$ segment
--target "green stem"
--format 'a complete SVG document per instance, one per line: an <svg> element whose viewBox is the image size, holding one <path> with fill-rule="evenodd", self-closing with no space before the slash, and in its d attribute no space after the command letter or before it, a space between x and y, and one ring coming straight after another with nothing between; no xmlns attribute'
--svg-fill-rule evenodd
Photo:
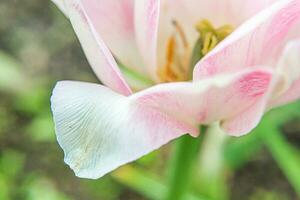
<svg viewBox="0 0 300 200"><path fill-rule="evenodd" d="M228 136L220 127L219 123L213 123L207 131L202 145L200 151L200 157L198 165L197 163L199 175L195 182L197 186L199 194L201 194L212 199L220 199L224 200L228 199L228 188L226 182L226 172L223 155L226 142L227 142Z"/></svg>
<svg viewBox="0 0 300 200"><path fill-rule="evenodd" d="M200 131L201 135L197 138L193 138L188 135L184 136L177 141L176 140L175 147L173 157L170 164L169 173L170 187L166 194L165 200L179 200L183 199L188 189L190 183L191 175L191 171L193 164L196 160L196 157L205 132L207 127L202 126Z"/></svg>

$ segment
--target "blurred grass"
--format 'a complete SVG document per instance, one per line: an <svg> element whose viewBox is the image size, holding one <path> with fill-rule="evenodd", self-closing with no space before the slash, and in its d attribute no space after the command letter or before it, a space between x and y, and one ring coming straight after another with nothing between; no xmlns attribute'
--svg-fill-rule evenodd
<svg viewBox="0 0 300 200"><path fill-rule="evenodd" d="M172 149L169 145L141 159L134 164L121 169L97 181L77 179L63 162L63 155L55 140L54 130L49 102L52 88L57 80L70 79L94 82L98 82L90 68L69 23L59 11L47 0L0 0L0 20L0 34L0 200L35 200L39 199L54 200L128 200L161 199L167 189L166 172L166 164ZM206 195L203 188L198 188L203 184L207 184L207 188L224 193L224 186L229 194L220 194L226 198L236 200L244 199L275 200L285 199L290 200L296 199L299 192L299 150L300 138L296 137L300 130L298 125L300 120L299 106L300 102L277 109L269 113L259 127L250 134L241 138L228 138L225 145L218 152L222 157L220 168L215 171L218 175L218 179L205 180L199 171L201 163L195 162L192 173L192 179L196 186L188 187L189 191L185 199L190 200L212 199L209 191ZM285 126L293 127L293 132L286 134L281 132Z"/></svg>

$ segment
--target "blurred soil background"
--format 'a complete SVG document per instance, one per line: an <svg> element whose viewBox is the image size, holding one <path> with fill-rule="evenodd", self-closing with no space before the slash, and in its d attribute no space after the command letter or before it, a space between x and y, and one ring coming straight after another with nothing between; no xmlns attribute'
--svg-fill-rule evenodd
<svg viewBox="0 0 300 200"><path fill-rule="evenodd" d="M87 62L69 22L49 0L0 0L0 7L0 200L135 200L142 200L146 198L115 180L110 174L99 180L85 180L75 177L72 171L63 162L63 153L56 142L49 101L52 89L58 80L74 80L94 82L98 82ZM292 200L297 199L295 192L267 150L263 147L246 163L229 174L230 199L237 200ZM164 175L164 169L169 150L168 146L148 158L143 159L136 164L156 174ZM294 119L281 128L295 148L300 148L300 119Z"/></svg>

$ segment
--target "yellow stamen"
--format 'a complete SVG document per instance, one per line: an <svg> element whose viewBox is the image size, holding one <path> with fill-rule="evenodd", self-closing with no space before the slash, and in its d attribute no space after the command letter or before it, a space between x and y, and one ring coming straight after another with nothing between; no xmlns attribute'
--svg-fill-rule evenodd
<svg viewBox="0 0 300 200"><path fill-rule="evenodd" d="M188 48L189 44L188 46L188 42L186 38L186 37L182 28L177 21L173 20L173 22L172 22L174 26L179 34L180 38L182 41L185 48Z"/></svg>
<svg viewBox="0 0 300 200"><path fill-rule="evenodd" d="M201 51L203 55L205 55L215 47L218 43L218 39L213 33L209 32L207 32L204 37L203 46L202 50Z"/></svg>
<svg viewBox="0 0 300 200"><path fill-rule="evenodd" d="M229 25L224 25L226 26L223 26L217 29L216 31L219 41L221 41L227 37L227 36L233 32L233 27Z"/></svg>
<svg viewBox="0 0 300 200"><path fill-rule="evenodd" d="M218 28L215 28L209 21L205 19L196 24L196 29L199 33L199 37L197 41L192 54L189 45L187 38L182 27L176 20L172 21L174 28L174 32L169 38L166 45L166 52L165 56L166 62L163 66L158 68L158 75L162 83L163 82L167 82L184 81L188 80L191 76L191 72L194 66L200 59L211 51L215 47L225 38L233 31L233 27L229 25L225 25Z"/></svg>
<svg viewBox="0 0 300 200"><path fill-rule="evenodd" d="M229 25L225 25L216 29L209 21L205 19L205 20L200 21L196 26L196 30L198 31L200 35L200 40L198 41L202 42L203 46L201 52L203 55L203 56L210 52L214 47L224 39L233 31L233 27Z"/></svg>
<svg viewBox="0 0 300 200"><path fill-rule="evenodd" d="M166 53L166 64L162 67L158 68L158 75L161 81L163 82L167 82L182 81L186 80L188 76L189 66L189 45L183 29L177 21L173 21L172 24L174 25L175 31L173 35L171 35L167 42Z"/></svg>

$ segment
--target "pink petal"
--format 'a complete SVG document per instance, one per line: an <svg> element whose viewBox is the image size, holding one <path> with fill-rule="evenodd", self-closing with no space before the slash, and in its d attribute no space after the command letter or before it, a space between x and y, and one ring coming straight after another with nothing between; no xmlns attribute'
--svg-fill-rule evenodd
<svg viewBox="0 0 300 200"><path fill-rule="evenodd" d="M182 27L185 33L191 48L193 47L199 35L194 26L201 20L206 19L210 21L213 25L217 27L225 25L230 25L234 27L238 27L242 23L263 9L275 2L277 0L255 0L257 1L249 0L165 0L162 1L159 28L159 40L158 44L159 66L163 65L166 45L168 39L174 31L174 28L172 24L173 20L177 21Z"/></svg>
<svg viewBox="0 0 300 200"><path fill-rule="evenodd" d="M272 65L271 61L278 56L284 43L286 37L289 33L289 30L295 26L300 18L300 0L287 0L285 1L279 1L274 4L252 18L241 26L232 34L228 37L196 65L194 72L194 79L197 80L203 77L225 72L232 72L248 66L265 65Z"/></svg>
<svg viewBox="0 0 300 200"><path fill-rule="evenodd" d="M65 161L75 172L78 177L95 179L100 177L122 165L137 159L142 156L158 148L171 140L184 134L189 133L196 135L198 131L197 126L194 127L187 123L183 122L163 113L159 110L141 105L103 86L99 85L79 82L64 81L58 83L55 88L51 100L52 108L56 129L57 139L65 154Z"/></svg>
<svg viewBox="0 0 300 200"><path fill-rule="evenodd" d="M98 178L120 166L136 159L156 149L171 140L187 133L197 137L199 124L209 124L216 121L221 121L225 123L237 116L251 116L247 121L251 126L247 123L234 129L230 126L229 133L240 134L240 131L249 131L258 120L262 111L258 109L255 110L260 112L256 115L244 113L250 108L263 99L269 86L271 76L270 72L262 70L252 70L234 74L212 78L193 83L175 83L158 85L129 97L123 96L101 85L67 81L58 83L53 92L51 103L56 129L57 138L65 153L65 161L75 172L77 176L88 178Z"/></svg>
<svg viewBox="0 0 300 200"><path fill-rule="evenodd" d="M240 114L228 119L221 124L221 126L224 130L226 132L233 136L241 136L247 134L251 130L255 128L259 123L261 119L262 118L266 108L266 102L267 104L266 98L262 98L259 100L244 111ZM264 96L267 97L267 96L268 95Z"/></svg>
<svg viewBox="0 0 300 200"><path fill-rule="evenodd" d="M283 76L283 80L279 82L277 87L279 91L274 92L276 96L275 97L270 103L271 107L277 106L291 102L298 99L300 96L300 39L296 39L298 40L293 40L288 43L285 48L277 66L279 73Z"/></svg>
<svg viewBox="0 0 300 200"><path fill-rule="evenodd" d="M136 71L142 73L146 74L146 70L144 66L143 60L141 58L137 44L136 45L134 18L135 0L81 0L83 8L90 19L97 32L101 36L112 52L115 57L123 64L127 67Z"/></svg>
<svg viewBox="0 0 300 200"><path fill-rule="evenodd" d="M96 31L95 27L90 18L87 14L80 0L65 0L65 6L70 19L76 33L80 41L88 59L92 67L96 74L102 82L106 85L110 87L117 92L127 95L131 94L131 91L129 87L122 76L120 71L114 59L109 50L104 43L100 36Z"/></svg>
<svg viewBox="0 0 300 200"><path fill-rule="evenodd" d="M157 78L157 63L156 59L157 47L157 38L158 28L159 12L160 0L135 0L135 20L136 38L142 57L147 68L147 71L154 80Z"/></svg>
<svg viewBox="0 0 300 200"><path fill-rule="evenodd" d="M261 104L256 103L260 101L264 102L268 89L269 89L272 75L269 71L264 70L250 70L228 75L223 75L217 76L192 83L185 82L181 83L161 84L148 89L129 97L140 103L145 106L149 106L175 117L179 120L193 125L202 124L210 124L216 121L222 121L225 125L227 131L234 135L243 134L250 131L257 123L263 113L263 109L258 108ZM227 126L226 121L238 117L245 118L246 123L240 124L244 126ZM250 108L260 111L254 114Z"/></svg>
<svg viewBox="0 0 300 200"><path fill-rule="evenodd" d="M291 86L280 98L276 99L272 102L270 103L271 107L275 107L283 105L300 99L300 79L296 80Z"/></svg>

